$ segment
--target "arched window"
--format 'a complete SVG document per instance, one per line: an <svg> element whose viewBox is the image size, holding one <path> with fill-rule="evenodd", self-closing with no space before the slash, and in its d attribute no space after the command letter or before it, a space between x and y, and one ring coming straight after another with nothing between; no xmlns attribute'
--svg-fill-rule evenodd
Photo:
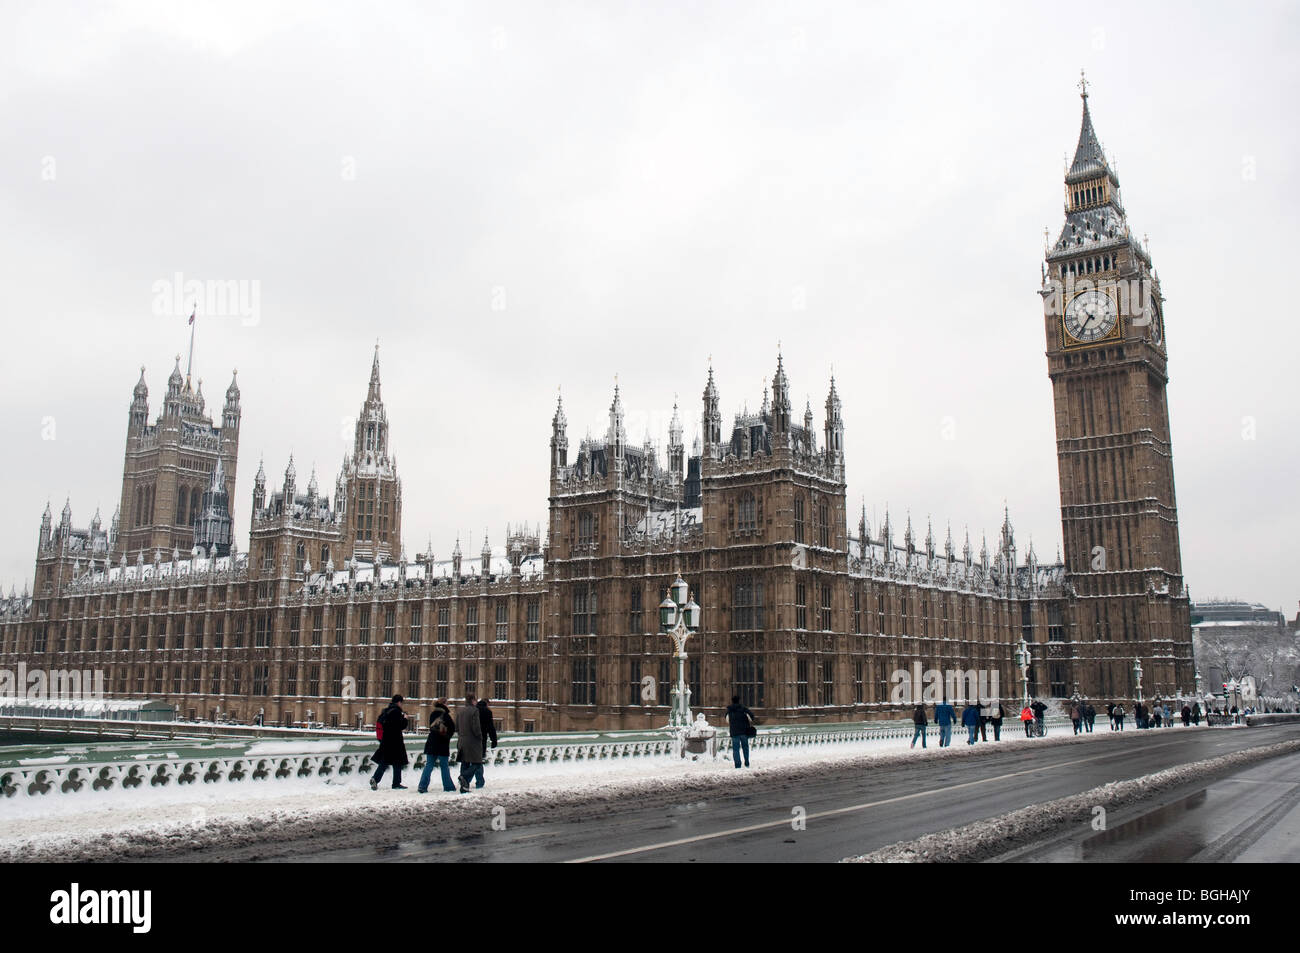
<svg viewBox="0 0 1300 953"><path fill-rule="evenodd" d="M305 545L300 542L296 544L295 555L295 572L301 574L304 570L305 560L306 556L305 551Z"/></svg>
<svg viewBox="0 0 1300 953"><path fill-rule="evenodd" d="M187 506L189 497L184 488L178 488L177 502L175 520L176 524L182 526L187 523Z"/></svg>
<svg viewBox="0 0 1300 953"><path fill-rule="evenodd" d="M201 491L196 487L191 493L190 508L190 518L191 522L196 521L201 516Z"/></svg>
<svg viewBox="0 0 1300 953"><path fill-rule="evenodd" d="M144 506L144 493L142 487L137 487L136 492L135 512L134 516L133 525L137 526L141 525Z"/></svg>
<svg viewBox="0 0 1300 953"><path fill-rule="evenodd" d="M738 505L738 515L737 526L739 531L744 532L753 531L757 529L756 501L752 493L746 492L741 495Z"/></svg>

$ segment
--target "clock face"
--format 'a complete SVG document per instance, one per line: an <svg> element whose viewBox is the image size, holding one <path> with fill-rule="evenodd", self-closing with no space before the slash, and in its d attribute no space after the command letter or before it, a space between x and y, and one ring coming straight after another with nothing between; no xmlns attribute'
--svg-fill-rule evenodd
<svg viewBox="0 0 1300 953"><path fill-rule="evenodd" d="M1064 319L1065 332L1078 343L1089 343L1101 340L1109 336L1116 326L1118 313L1114 300L1102 290L1091 290L1080 293L1072 299L1066 308Z"/></svg>
<svg viewBox="0 0 1300 953"><path fill-rule="evenodd" d="M1158 304L1153 299L1148 302L1147 309L1147 313L1151 329L1151 339L1153 343L1160 344L1162 340L1162 318Z"/></svg>

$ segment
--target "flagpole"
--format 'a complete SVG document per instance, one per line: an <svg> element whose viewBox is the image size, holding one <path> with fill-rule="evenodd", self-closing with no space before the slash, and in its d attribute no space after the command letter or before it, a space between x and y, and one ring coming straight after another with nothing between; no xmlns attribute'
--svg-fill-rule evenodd
<svg viewBox="0 0 1300 953"><path fill-rule="evenodd" d="M194 342L196 308L192 313L190 320L191 332L191 339L187 364L186 380L188 385L190 380L192 369L192 361Z"/></svg>

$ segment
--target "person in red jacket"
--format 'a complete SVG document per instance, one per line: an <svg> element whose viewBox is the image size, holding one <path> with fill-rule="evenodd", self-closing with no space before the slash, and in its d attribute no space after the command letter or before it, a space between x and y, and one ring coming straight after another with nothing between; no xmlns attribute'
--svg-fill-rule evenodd
<svg viewBox="0 0 1300 953"><path fill-rule="evenodd" d="M1020 719L1023 725L1026 737L1031 737L1031 725L1034 720L1034 714L1031 708L1026 705L1022 710L1020 714Z"/></svg>

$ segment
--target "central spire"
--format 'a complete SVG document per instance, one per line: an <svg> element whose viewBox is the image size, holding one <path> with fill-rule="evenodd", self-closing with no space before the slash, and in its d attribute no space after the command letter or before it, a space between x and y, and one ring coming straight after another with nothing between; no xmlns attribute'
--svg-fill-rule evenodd
<svg viewBox="0 0 1300 953"><path fill-rule="evenodd" d="M378 354L380 344L376 341L369 385L368 399L372 401L377 401L381 400L380 387L380 374Z"/></svg>
<svg viewBox="0 0 1300 953"><path fill-rule="evenodd" d="M1088 104L1087 82L1081 71L1081 81L1082 117L1079 137L1074 157L1066 181L1071 183L1103 174L1113 175L1095 131Z"/></svg>

